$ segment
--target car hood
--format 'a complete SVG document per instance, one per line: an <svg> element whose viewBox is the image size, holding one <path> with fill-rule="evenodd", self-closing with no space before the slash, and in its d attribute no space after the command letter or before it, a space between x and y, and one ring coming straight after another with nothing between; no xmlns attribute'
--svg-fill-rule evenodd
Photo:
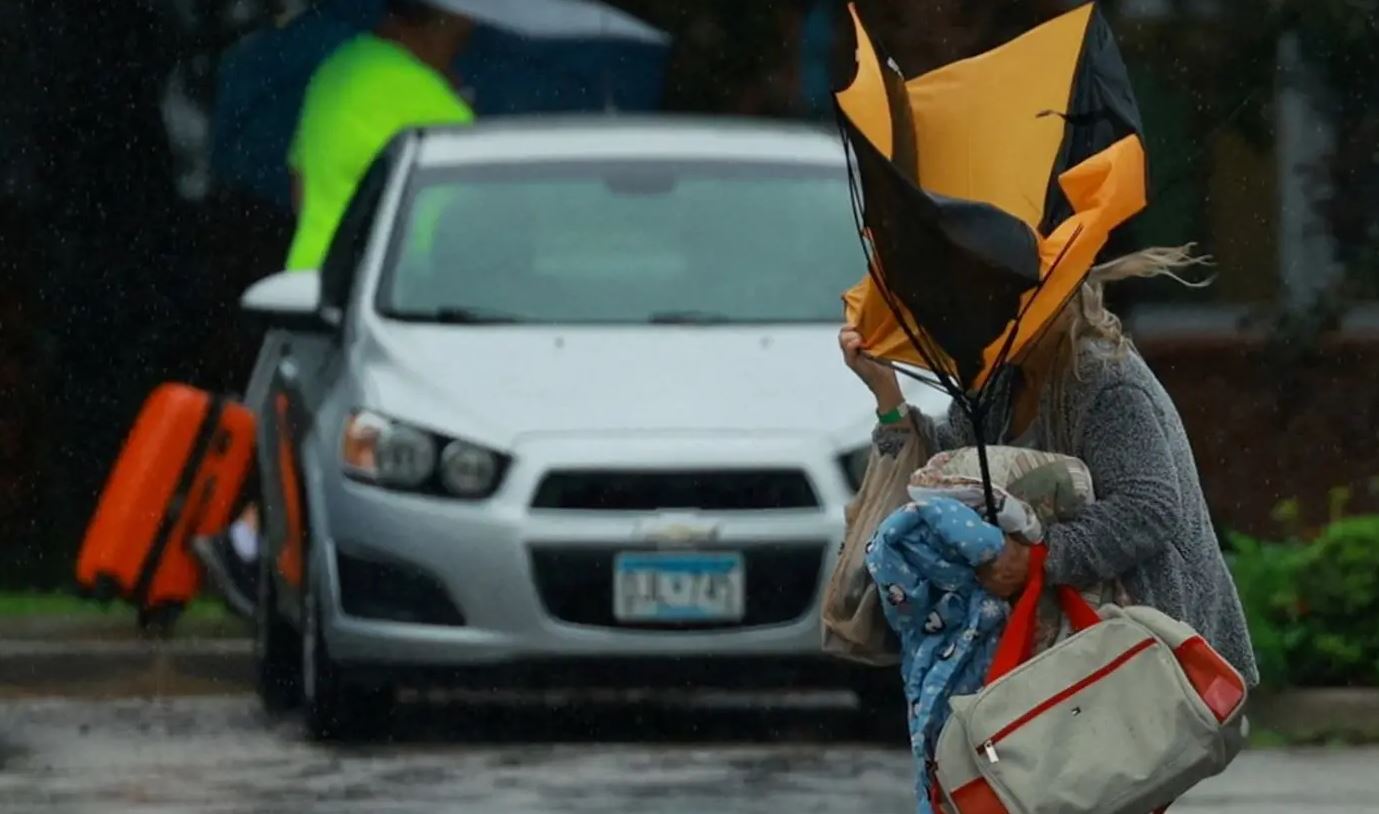
<svg viewBox="0 0 1379 814"><path fill-rule="evenodd" d="M368 406L447 432L483 436L475 439L504 444L528 433L667 432L808 432L834 436L841 445L864 440L874 420L870 395L839 359L836 325L573 327L419 325L382 323L366 341L360 362ZM929 413L942 410L947 398L919 384L906 394Z"/></svg>

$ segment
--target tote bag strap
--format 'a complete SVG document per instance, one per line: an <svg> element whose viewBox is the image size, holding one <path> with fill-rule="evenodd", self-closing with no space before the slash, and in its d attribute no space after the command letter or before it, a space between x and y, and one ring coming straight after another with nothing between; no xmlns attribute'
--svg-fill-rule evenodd
<svg viewBox="0 0 1379 814"><path fill-rule="evenodd" d="M1030 546L1029 574L1026 586L1011 612L988 673L986 683L990 684L1009 673L1032 656L1037 622L1038 605L1046 583L1045 567L1048 551L1045 544ZM1057 586L1056 592L1060 606L1075 631L1085 630L1100 621L1100 616L1083 598L1079 592L1068 586Z"/></svg>

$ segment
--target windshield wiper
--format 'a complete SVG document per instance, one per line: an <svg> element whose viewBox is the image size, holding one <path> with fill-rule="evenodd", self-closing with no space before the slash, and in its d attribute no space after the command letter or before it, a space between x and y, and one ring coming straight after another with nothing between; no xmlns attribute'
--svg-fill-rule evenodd
<svg viewBox="0 0 1379 814"><path fill-rule="evenodd" d="M683 311L665 311L653 313L648 319L649 324L672 325L713 325L730 323L734 321L724 315L707 311L685 310Z"/></svg>
<svg viewBox="0 0 1379 814"><path fill-rule="evenodd" d="M396 312L390 315L394 318L406 321L459 325L502 324L516 324L526 321L521 316L496 310L471 307L442 307L431 311L421 312Z"/></svg>

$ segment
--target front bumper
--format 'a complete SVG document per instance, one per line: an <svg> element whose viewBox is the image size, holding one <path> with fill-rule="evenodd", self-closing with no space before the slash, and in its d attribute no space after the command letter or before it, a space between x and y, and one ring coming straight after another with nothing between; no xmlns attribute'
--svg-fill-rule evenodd
<svg viewBox="0 0 1379 814"><path fill-rule="evenodd" d="M726 438L532 438L515 451L515 462L496 497L477 503L389 492L330 476L321 478L328 531L316 537L320 549L312 562L326 572L321 584L324 634L332 656L346 663L427 668L512 668L558 661L610 665L617 660L810 660L819 658L819 599L843 532L843 508L850 494L832 447L821 439L754 435ZM686 469L774 466L804 470L819 500L816 508L769 511L659 514L646 512L537 510L529 508L544 473L564 468L667 467ZM692 548L742 551L748 568L747 624L709 629L639 629L619 626L599 610L611 607L611 559L614 552L656 550L677 544L651 538L651 532L670 521L706 533ZM462 624L418 624L366 618L345 612L339 576L341 560L389 563L430 577L453 602L463 620ZM552 579L564 591L562 601L552 598ZM591 596L570 596L585 585Z"/></svg>

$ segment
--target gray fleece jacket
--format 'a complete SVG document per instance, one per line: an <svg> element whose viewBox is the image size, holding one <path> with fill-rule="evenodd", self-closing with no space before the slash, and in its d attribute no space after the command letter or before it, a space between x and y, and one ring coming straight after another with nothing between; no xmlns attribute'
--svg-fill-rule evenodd
<svg viewBox="0 0 1379 814"><path fill-rule="evenodd" d="M1092 473L1097 499L1080 517L1049 529L1047 572L1052 581L1083 589L1119 577L1135 603L1151 606L1194 627L1255 686L1259 676L1240 600L1213 529L1187 435L1169 395L1140 356L1133 349L1118 357L1105 345L1087 340L1079 349L1078 374L1072 371L1044 389L1030 437L1033 447L1082 459ZM943 422L919 416L920 435L931 452L938 452L975 444L974 426L955 404ZM984 424L988 443L1008 443L1011 383L1017 374L1012 368L993 382L993 409ZM879 429L877 441L883 452L892 444Z"/></svg>

